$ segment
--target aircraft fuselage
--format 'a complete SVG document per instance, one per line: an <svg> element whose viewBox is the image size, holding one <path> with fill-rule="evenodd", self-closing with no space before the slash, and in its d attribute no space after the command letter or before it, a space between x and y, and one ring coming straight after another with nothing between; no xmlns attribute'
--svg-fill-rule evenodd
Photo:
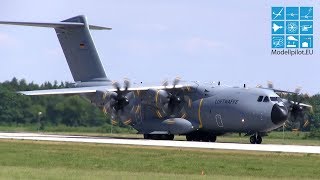
<svg viewBox="0 0 320 180"><path fill-rule="evenodd" d="M198 131L215 135L219 135L227 133L248 133L246 134L264 133L282 126L287 118L288 111L281 99L278 95L271 90L259 88L245 88L229 87L214 85L202 85L198 83L193 83L177 94L182 101L175 105L179 107L172 112L169 112L169 107L164 103L158 102L162 99L166 99L167 94L160 96L164 93L174 94L174 90L162 91L152 89L145 92L132 91L126 94L129 102L125 107L123 111L119 111L117 116L111 118L132 126L141 134L158 134L187 135ZM111 114L114 110L104 106L104 111Z"/></svg>

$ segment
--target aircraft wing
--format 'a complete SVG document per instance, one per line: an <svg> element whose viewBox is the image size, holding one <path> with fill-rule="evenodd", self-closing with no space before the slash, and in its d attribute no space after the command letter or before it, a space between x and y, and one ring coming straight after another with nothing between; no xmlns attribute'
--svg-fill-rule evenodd
<svg viewBox="0 0 320 180"><path fill-rule="evenodd" d="M19 91L18 93L30 96L47 95L53 95L76 94L83 94L94 93L98 91L109 92L114 92L118 90L112 86L93 86L91 87L84 87L72 88L52 89L44 90L24 91ZM170 85L166 86L148 86L134 87L128 88L128 91L142 91L150 89L170 89L174 88L178 89L183 87L187 87L187 85L177 85L174 87L173 85ZM120 88L120 90L124 91L124 88Z"/></svg>
<svg viewBox="0 0 320 180"><path fill-rule="evenodd" d="M272 89L274 92L279 93L292 94L298 94L296 92L288 91L277 89Z"/></svg>
<svg viewBox="0 0 320 180"><path fill-rule="evenodd" d="M312 106L307 104L301 103L299 103L299 107L300 106L307 108L312 108ZM298 102L290 101L290 103L294 104L294 103L298 104Z"/></svg>
<svg viewBox="0 0 320 180"><path fill-rule="evenodd" d="M79 88L71 88L53 89L43 90L25 91L19 91L18 93L30 96L47 95L51 95L68 94L80 94L91 93L95 93L97 90L94 88L88 87L82 88L83 87Z"/></svg>

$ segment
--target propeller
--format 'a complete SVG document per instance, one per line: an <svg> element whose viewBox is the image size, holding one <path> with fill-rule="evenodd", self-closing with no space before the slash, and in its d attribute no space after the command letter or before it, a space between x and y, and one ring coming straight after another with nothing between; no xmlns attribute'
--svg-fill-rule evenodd
<svg viewBox="0 0 320 180"><path fill-rule="evenodd" d="M295 127L294 128L299 130L301 129L305 129L308 125L310 120L307 120L308 123L304 122L306 121L306 109L309 108L309 109L312 114L312 106L306 106L306 105L302 103L302 101L310 97L309 96L308 94L301 94L301 87L297 87L294 91L294 94L286 96L288 97L288 102L289 104L288 109L292 118L291 118L287 121L291 121L291 127ZM308 118L309 119L309 115Z"/></svg>
<svg viewBox="0 0 320 180"><path fill-rule="evenodd" d="M113 100L110 105L116 112L117 114L119 110L120 111L123 111L125 106L127 106L129 103L129 101L126 95L128 93L128 89L130 86L130 81L127 79L125 79L124 82L124 89L122 92L121 89L120 84L118 82L114 82L113 84L114 88L116 88L117 89L116 94L112 94L111 99Z"/></svg>
<svg viewBox="0 0 320 180"><path fill-rule="evenodd" d="M176 90L176 84L177 86L181 79L182 78L176 77L173 81L173 87L171 91L172 92L168 92L168 96L167 97L168 101L167 103L169 114L172 115L178 110L176 109L178 109L182 108L180 107L182 103L182 99L179 94L179 91ZM169 81L164 81L167 82Z"/></svg>
<svg viewBox="0 0 320 180"><path fill-rule="evenodd" d="M294 121L296 121L298 117L303 117L304 114L303 109L300 105L300 100L299 102L295 102L291 103L290 107L289 105L289 110L294 119Z"/></svg>
<svg viewBox="0 0 320 180"><path fill-rule="evenodd" d="M289 107L289 111L293 117L293 121L295 122L299 119L297 118L302 118L304 115L304 109L300 104L302 101L302 99L300 95L299 94L301 90L301 87L297 87L294 92L296 93L293 95L291 96L293 96L293 100L290 100L290 94L288 97L288 102L290 103Z"/></svg>
<svg viewBox="0 0 320 180"><path fill-rule="evenodd" d="M305 108L310 107L311 112L312 110L312 106L305 104L302 103L303 99L310 97L307 95L309 94L304 94L302 97L301 90L302 89L299 85L293 92L285 91L283 91L274 89L274 85L272 81L268 81L267 84L267 88L275 90L280 96L284 97L284 99L283 100L286 105L291 116L290 120L287 121L287 124L291 125L299 122L303 120L305 115ZM264 88L260 85L259 85L256 87L262 88Z"/></svg>
<svg viewBox="0 0 320 180"><path fill-rule="evenodd" d="M151 105L155 105L157 108L156 114L157 114L159 118L160 118L168 116L174 117L173 116L177 115L178 112L181 113L183 118L185 118L187 114L185 110L184 105L188 105L188 107L191 107L192 100L187 95L183 93L185 90L190 91L190 87L176 88L179 83L180 83L181 79L182 78L176 77L172 82L172 86L169 85L169 81L165 80L162 84L164 87L164 89L156 90L158 89L151 89L149 92L149 97L150 99L154 99L154 101L150 101Z"/></svg>
<svg viewBox="0 0 320 180"><path fill-rule="evenodd" d="M127 79L125 79L123 84L123 88L121 88L121 86L118 82L114 82L112 83L113 87L117 90L113 92L108 91L103 93L102 100L102 109L106 114L110 114L111 116L112 124L116 124L118 120L124 121L128 119L124 112L126 110L125 107L129 104L129 100L128 95L129 91L128 90L130 86L130 81ZM120 111L122 112L120 114L119 110Z"/></svg>

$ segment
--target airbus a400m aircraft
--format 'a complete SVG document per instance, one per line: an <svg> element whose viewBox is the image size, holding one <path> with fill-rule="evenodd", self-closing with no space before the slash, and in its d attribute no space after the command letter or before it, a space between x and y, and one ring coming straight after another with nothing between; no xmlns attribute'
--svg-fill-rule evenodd
<svg viewBox="0 0 320 180"><path fill-rule="evenodd" d="M88 99L95 105L108 114L114 120L120 121L135 128L140 134L144 134L144 139L166 139L170 140L174 139L174 135L185 135L188 141L206 141L215 142L217 136L227 133L244 133L251 136L249 142L259 144L262 142L262 136L268 132L281 126L287 120L289 112L308 106L303 104L298 104L292 101L284 101L277 95L275 90L271 88L246 88L226 87L219 84L202 84L198 82L182 82L178 77L171 82L167 81L158 86L148 86L141 83L130 85L129 80L125 79L123 83L115 82L110 81L105 72L90 34L89 29L94 30L109 30L112 28L90 25L88 24L85 16L77 16L57 23L19 22L0 22L2 24L18 25L54 28L61 45L75 83L73 88L29 91L19 92L28 96L29 95L78 94Z"/></svg>

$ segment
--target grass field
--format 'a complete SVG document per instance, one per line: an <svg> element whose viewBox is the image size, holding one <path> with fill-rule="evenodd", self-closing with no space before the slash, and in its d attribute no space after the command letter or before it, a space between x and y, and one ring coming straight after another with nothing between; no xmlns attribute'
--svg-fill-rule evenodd
<svg viewBox="0 0 320 180"><path fill-rule="evenodd" d="M0 179L210 179L214 178L225 179L265 179L269 178L286 179L318 179L320 176L320 155L306 154L270 153L256 152L209 150L149 147L124 146L97 144L71 143L50 142L11 140L0 140Z"/></svg>
<svg viewBox="0 0 320 180"><path fill-rule="evenodd" d="M109 124L105 124L105 125L94 127L85 127L81 126L77 127L65 126L66 125L50 126L45 126L44 130L39 131L42 132L61 132L86 133L98 133L102 134L107 133L114 133L133 134L137 132L137 131L130 127L126 128L122 128L118 126L113 126ZM35 124L31 124L25 125L27 124L22 124L20 125L0 125L0 131L5 132L38 132L39 125Z"/></svg>

